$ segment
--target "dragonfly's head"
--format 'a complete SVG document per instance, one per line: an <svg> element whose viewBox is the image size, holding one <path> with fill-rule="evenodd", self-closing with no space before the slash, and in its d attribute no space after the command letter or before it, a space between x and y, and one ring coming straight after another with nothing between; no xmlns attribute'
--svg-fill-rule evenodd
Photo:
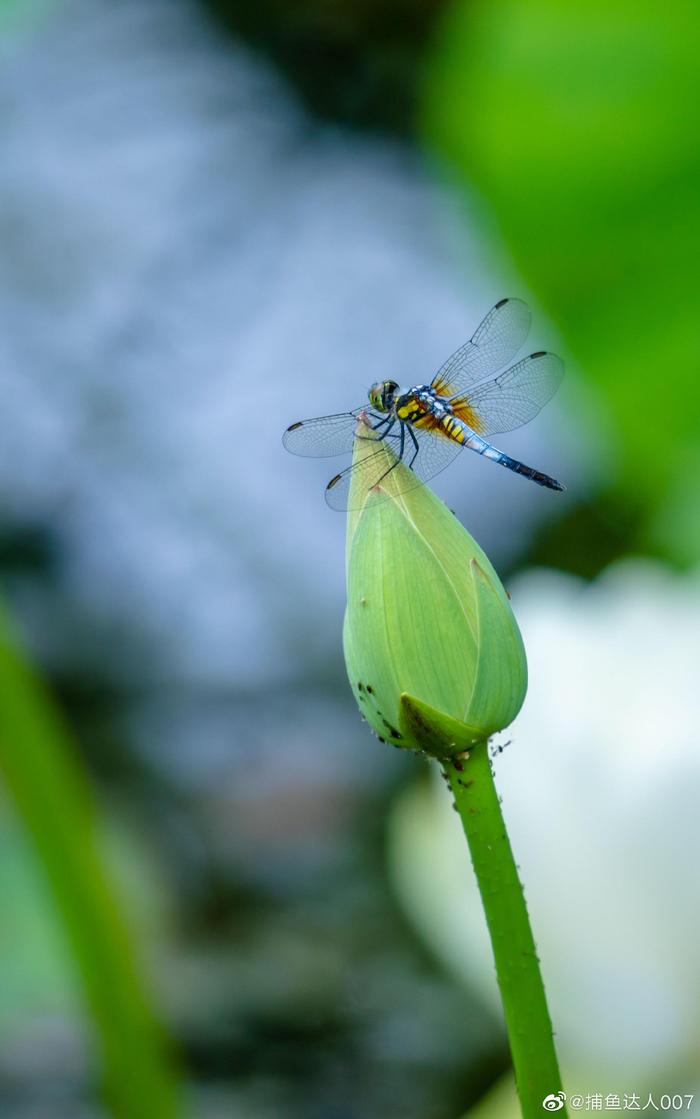
<svg viewBox="0 0 700 1119"><path fill-rule="evenodd" d="M398 383L392 380L387 380L382 382L378 382L372 385L369 391L369 398L371 406L377 410L386 413L390 412L394 402L399 387Z"/></svg>

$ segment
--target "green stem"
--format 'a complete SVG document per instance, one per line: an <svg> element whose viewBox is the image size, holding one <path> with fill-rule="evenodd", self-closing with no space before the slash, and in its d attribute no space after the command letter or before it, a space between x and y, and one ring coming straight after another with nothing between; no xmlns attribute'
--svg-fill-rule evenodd
<svg viewBox="0 0 700 1119"><path fill-rule="evenodd" d="M446 761L444 767L466 835L489 929L511 1051L517 1089L524 1118L544 1115L543 1098L562 1089L546 997L524 897L495 786L486 742L482 742L462 756ZM566 1109L557 1111L558 1117L565 1117Z"/></svg>

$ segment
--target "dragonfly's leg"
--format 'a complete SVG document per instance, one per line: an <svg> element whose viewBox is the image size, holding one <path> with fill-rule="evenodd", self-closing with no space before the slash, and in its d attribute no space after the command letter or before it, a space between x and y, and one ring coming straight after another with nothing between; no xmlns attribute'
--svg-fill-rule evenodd
<svg viewBox="0 0 700 1119"><path fill-rule="evenodd" d="M411 460L408 464L409 469L413 469L413 465L418 454L419 450L419 445L415 434L410 424L409 423L408 428L409 434L413 443L414 449L413 454Z"/></svg>
<svg viewBox="0 0 700 1119"><path fill-rule="evenodd" d="M378 423L370 425L370 429L374 431L379 431L384 426L388 424L389 426L380 438L384 438L384 437L393 425L395 418L390 414L382 419L380 419ZM373 438L370 436L358 435L357 438L368 439ZM373 415L372 413L372 418L377 418Z"/></svg>
<svg viewBox="0 0 700 1119"><path fill-rule="evenodd" d="M388 416L391 422L387 428L387 430L382 432L377 441L380 443L382 439L386 439L389 433L396 422L396 416ZM358 435L357 439L373 439L373 435ZM391 439L398 439L398 435L392 435ZM378 431L377 426L375 431Z"/></svg>
<svg viewBox="0 0 700 1119"><path fill-rule="evenodd" d="M401 432L400 437L400 444L398 454L395 460L380 477L374 484L375 486L380 484L387 476L398 464L403 458L405 443L405 432L406 424L404 421L400 421Z"/></svg>
<svg viewBox="0 0 700 1119"><path fill-rule="evenodd" d="M401 421L400 442L400 447L398 457L398 461L401 461L403 459L405 444L405 430L407 426L405 422Z"/></svg>

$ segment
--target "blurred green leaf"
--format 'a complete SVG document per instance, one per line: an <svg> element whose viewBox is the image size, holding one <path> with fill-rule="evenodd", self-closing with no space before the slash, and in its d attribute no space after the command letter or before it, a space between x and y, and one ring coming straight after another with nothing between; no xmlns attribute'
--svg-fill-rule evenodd
<svg viewBox="0 0 700 1119"><path fill-rule="evenodd" d="M168 1119L177 1113L175 1078L166 1040L154 1018L140 980L128 931L106 874L99 849L99 829L93 813L89 791L68 735L43 689L12 646L4 621L0 619L0 770L45 877L76 964L84 998L97 1030L107 1099L115 1115L128 1119Z"/></svg>
<svg viewBox="0 0 700 1119"><path fill-rule="evenodd" d="M427 74L424 123L428 141L481 190L491 204L519 267L559 324L574 356L608 400L619 445L619 485L626 494L642 497L650 514L661 507L700 448L700 331L697 320L700 291L700 124L700 9L686 0L678 4L580 2L566 6L550 0L500 0L471 4L459 0L444 21Z"/></svg>

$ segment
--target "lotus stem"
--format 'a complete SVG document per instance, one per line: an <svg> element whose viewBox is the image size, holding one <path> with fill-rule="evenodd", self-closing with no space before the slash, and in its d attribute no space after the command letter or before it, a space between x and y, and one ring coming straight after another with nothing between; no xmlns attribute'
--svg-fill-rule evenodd
<svg viewBox="0 0 700 1119"><path fill-rule="evenodd" d="M544 1110L557 1110L560 1116L566 1116L566 1109L555 1101L543 1106L544 1100L561 1092L561 1080L546 997L523 890L509 840L495 784L486 741L443 764L468 843L490 935L508 1035L517 1089L524 1119L542 1115Z"/></svg>

